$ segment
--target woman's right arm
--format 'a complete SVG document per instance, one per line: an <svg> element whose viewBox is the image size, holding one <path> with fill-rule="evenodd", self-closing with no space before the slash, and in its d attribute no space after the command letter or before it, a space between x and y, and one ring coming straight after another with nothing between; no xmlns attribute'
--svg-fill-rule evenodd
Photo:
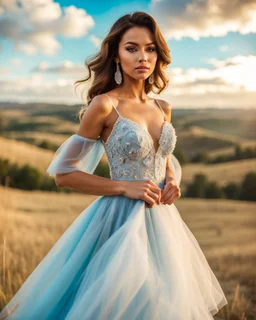
<svg viewBox="0 0 256 320"><path fill-rule="evenodd" d="M77 170L72 172L66 173L56 174L56 183L58 187L66 187L71 188L84 193L96 195L113 195L122 194L124 191L120 182L121 181L113 180ZM81 119L80 126L77 132L78 135L86 138L93 139L97 139L100 135L104 127L106 118L110 113L112 109L108 99L103 95L98 95L93 98L88 108Z"/></svg>
<svg viewBox="0 0 256 320"><path fill-rule="evenodd" d="M56 174L56 184L60 187L68 187L87 194L98 195L124 195L131 198L137 199L141 199L152 205L161 197L161 189L155 184L149 180L130 181L109 179L78 170L68 173ZM98 95L93 98L88 108L82 118L77 134L83 137L91 139L97 139L100 135L105 125L106 118L111 112L113 108L108 98L104 95Z"/></svg>

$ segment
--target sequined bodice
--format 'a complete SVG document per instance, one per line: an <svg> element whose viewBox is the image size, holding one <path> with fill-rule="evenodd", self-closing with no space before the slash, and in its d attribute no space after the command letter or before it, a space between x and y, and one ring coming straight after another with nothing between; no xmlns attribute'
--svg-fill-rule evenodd
<svg viewBox="0 0 256 320"><path fill-rule="evenodd" d="M172 124L166 121L163 122L160 138L158 143L159 145L157 150L155 150L153 139L147 130L143 128L140 124L120 115L116 108L115 108L118 114L118 117L106 142L101 139L105 149L109 164L111 178L121 180L137 180L150 179L160 186L164 182L166 171L166 164L167 158L173 151L176 144L177 138L175 129Z"/></svg>

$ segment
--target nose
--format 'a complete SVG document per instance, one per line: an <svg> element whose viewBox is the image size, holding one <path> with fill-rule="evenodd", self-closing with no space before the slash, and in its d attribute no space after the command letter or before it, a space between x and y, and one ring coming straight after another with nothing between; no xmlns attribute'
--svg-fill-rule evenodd
<svg viewBox="0 0 256 320"><path fill-rule="evenodd" d="M139 59L139 62L146 61L147 61L147 53L143 52L142 51L141 56Z"/></svg>

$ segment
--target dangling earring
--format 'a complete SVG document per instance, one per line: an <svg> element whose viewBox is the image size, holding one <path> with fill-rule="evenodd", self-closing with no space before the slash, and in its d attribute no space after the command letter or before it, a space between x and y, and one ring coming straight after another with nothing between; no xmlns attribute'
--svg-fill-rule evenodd
<svg viewBox="0 0 256 320"><path fill-rule="evenodd" d="M154 83L154 74L152 73L149 77L149 83L152 84Z"/></svg>
<svg viewBox="0 0 256 320"><path fill-rule="evenodd" d="M117 61L116 62L116 68L115 77L114 75L115 80L118 85L121 84L122 80L122 75L120 69L120 68Z"/></svg>

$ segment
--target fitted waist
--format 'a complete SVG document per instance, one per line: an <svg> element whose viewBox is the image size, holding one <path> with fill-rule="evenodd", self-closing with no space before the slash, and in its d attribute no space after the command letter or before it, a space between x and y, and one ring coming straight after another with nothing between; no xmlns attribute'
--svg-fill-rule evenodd
<svg viewBox="0 0 256 320"><path fill-rule="evenodd" d="M121 179L115 178L111 178L111 180L118 180L133 181L149 180L150 180L154 182L157 186L163 190L164 189L164 185L165 179L160 180L162 181L157 181L153 179L147 178L141 178L137 179L133 178L128 178L128 177L126 178L119 178Z"/></svg>

